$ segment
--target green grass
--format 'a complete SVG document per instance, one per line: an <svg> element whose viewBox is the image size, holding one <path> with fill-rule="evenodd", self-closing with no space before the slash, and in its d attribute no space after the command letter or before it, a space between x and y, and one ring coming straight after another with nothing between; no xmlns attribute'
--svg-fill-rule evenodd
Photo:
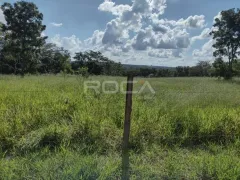
<svg viewBox="0 0 240 180"><path fill-rule="evenodd" d="M80 77L72 76L66 78L59 76L27 76L23 78L12 76L0 76L0 179L119 179L121 175L121 142L123 130L125 95L120 93L114 94L95 93L90 91L86 94L83 87L84 79ZM156 92L155 97L149 100L150 94L146 92L133 96L133 105L131 135L131 154L130 158L131 170L131 179L240 179L240 86L238 80L231 82L219 81L214 78L168 78L144 79L138 78L137 81L148 80ZM91 77L87 80L116 80L121 83L125 78L103 77ZM135 89L139 89L141 84L136 84Z"/></svg>

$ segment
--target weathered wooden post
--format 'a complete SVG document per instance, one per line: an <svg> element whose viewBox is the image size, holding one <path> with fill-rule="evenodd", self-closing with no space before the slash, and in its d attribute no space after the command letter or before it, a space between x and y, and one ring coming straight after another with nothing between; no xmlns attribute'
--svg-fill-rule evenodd
<svg viewBox="0 0 240 180"><path fill-rule="evenodd" d="M132 104L132 100L133 82L133 75L128 75L127 82L126 102L125 111L124 132L123 135L122 155L122 180L128 180L130 175L129 170L129 144L130 130L131 120Z"/></svg>

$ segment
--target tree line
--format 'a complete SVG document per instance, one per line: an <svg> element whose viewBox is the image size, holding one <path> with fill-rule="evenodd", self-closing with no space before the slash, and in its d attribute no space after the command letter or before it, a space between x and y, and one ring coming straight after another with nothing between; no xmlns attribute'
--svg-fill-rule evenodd
<svg viewBox="0 0 240 180"><path fill-rule="evenodd" d="M225 62L222 58L218 58L212 63L209 62L211 61L200 61L194 66L179 66L175 68L153 68L149 67L136 69L132 69L132 71L134 71L137 76L148 77L223 77L227 79L229 78L228 63L229 62ZM240 76L240 60L237 59L234 63L233 61L232 70L232 76Z"/></svg>
<svg viewBox="0 0 240 180"><path fill-rule="evenodd" d="M137 76L150 77L177 77L200 76L220 76L229 79L233 76L239 74L240 70L240 64L237 58L240 53L240 10L231 9L226 11L222 11L221 18L217 18L213 26L211 34L215 42L213 46L215 50L213 55L217 58L213 64L207 61L200 61L197 65L192 67L158 68L159 69L148 67L144 68L132 69L125 68L121 63L117 63L104 56L101 52L90 51L84 52L77 52L72 58L68 50L51 43L47 43L47 36L42 35L47 26L43 25L43 15L35 4L31 2L19 1L12 4L10 3L3 3L1 8L5 17L6 23L0 25L0 72L3 74L16 74L24 75L28 73L33 74L40 73L42 74L47 73L56 74L61 73L80 74L84 76L93 75L105 75L124 76L130 71L134 71ZM75 59L72 62L71 58ZM226 62L225 57L228 61Z"/></svg>
<svg viewBox="0 0 240 180"><path fill-rule="evenodd" d="M71 56L69 52L62 47L58 47L54 44L45 42L48 37L43 35L46 26L42 24L43 18L43 14L39 12L38 8L33 2L19 1L12 4L8 3L4 3L1 7L7 23L0 25L1 29L0 44L1 51L0 62L0 71L4 74L18 74L23 75L27 73L33 74L40 73L49 73L56 74L61 72L66 73L81 73L98 75L102 74L107 75L121 75L122 67L120 63L116 63L104 56L99 52L90 51L86 52L77 52L73 58L76 61L71 61Z"/></svg>

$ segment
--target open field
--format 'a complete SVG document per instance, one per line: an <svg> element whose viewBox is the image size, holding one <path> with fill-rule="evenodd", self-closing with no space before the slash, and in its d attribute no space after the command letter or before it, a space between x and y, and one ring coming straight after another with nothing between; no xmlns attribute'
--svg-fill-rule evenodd
<svg viewBox="0 0 240 180"><path fill-rule="evenodd" d="M123 130L125 95L120 93L114 94L97 94L93 92L84 93L83 86L84 79L80 77L40 76L27 76L23 78L12 76L0 76L0 179L119 179L121 175L121 142ZM215 78L152 78L154 79L137 79L141 82L148 80L156 92L155 97L147 100L143 97L149 97L149 93L134 95L131 134L131 179L240 179L240 85L237 81L229 82L216 80ZM106 77L91 77L87 80L113 80L122 81L126 78ZM137 90L140 85L136 85Z"/></svg>

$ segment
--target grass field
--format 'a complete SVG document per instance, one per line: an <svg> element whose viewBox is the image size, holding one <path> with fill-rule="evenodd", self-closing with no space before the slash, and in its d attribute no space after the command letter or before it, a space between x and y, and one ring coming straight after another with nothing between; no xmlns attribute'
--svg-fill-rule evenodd
<svg viewBox="0 0 240 180"><path fill-rule="evenodd" d="M42 76L27 76L23 78L12 76L0 76L0 179L121 179L121 144L123 129L125 95L120 93L114 94L95 93L91 91L84 93L83 83L85 79L80 77ZM231 82L221 81L214 78L169 78L143 79L137 78L140 82L148 80L156 92L154 98L144 98L149 96L148 92L133 96L133 105L131 135L131 153L130 157L131 171L131 179L240 179L240 83L236 81ZM91 77L87 80L113 80L122 81L126 78L106 77ZM135 88L139 88L141 84L137 84Z"/></svg>

